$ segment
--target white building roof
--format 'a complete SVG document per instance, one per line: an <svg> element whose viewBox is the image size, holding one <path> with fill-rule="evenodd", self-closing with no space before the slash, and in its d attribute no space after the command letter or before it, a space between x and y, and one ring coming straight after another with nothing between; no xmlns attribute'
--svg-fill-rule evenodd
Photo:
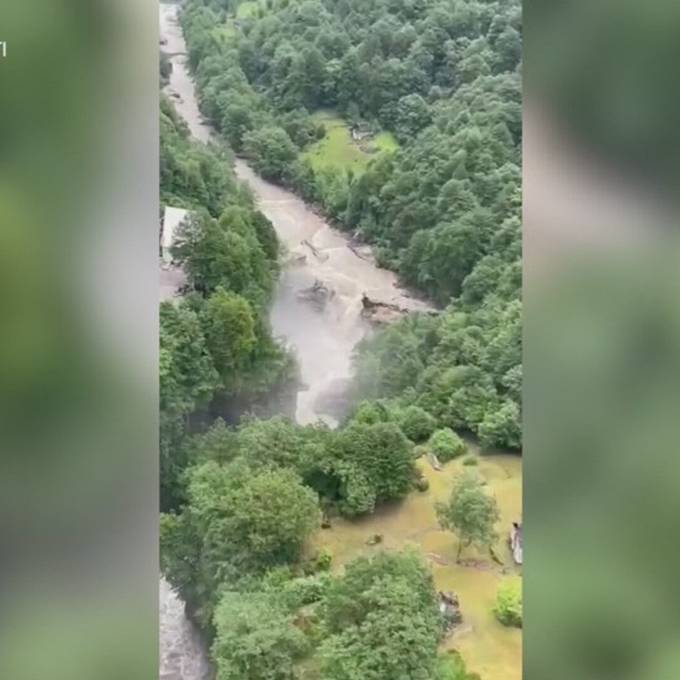
<svg viewBox="0 0 680 680"><path fill-rule="evenodd" d="M184 209L167 206L164 209L163 220L161 234L161 247L165 253L172 246L177 228L180 224L187 216L189 211Z"/></svg>

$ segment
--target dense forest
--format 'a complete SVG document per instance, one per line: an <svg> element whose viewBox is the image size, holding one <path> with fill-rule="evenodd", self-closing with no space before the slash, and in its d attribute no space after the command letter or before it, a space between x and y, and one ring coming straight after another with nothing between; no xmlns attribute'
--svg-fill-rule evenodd
<svg viewBox="0 0 680 680"><path fill-rule="evenodd" d="M464 280L490 252L500 259L485 265L502 273L516 261L518 253L499 248L498 233L520 215L521 90L518 69L520 53L520 3L512 1L492 2L443 1L414 3L391 0L269 1L225 35L215 31L226 20L219 1L191 0L183 21L204 114L222 131L234 150L248 156L262 175L295 185L304 195L318 200L337 221L377 246L384 263L396 269L406 281L443 303L462 294ZM298 153L321 133L310 114L318 108L334 108L351 121L361 121L391 130L402 144L396 152L383 154L360 177L342 169L317 175Z"/></svg>
<svg viewBox="0 0 680 680"><path fill-rule="evenodd" d="M471 680L459 655L437 651L446 629L432 575L418 552L380 552L351 561L340 574L331 569L333 554L308 550L309 540L331 517L358 518L428 487L415 461L426 447L442 462L466 455L470 434L485 448L521 449L520 404L521 381L520 3L460 0L265 0L243 3L227 0L186 0L181 18L202 111L235 153L245 156L261 176L282 183L319 205L336 225L372 245L380 263L439 305L438 315L413 315L365 339L355 350L354 409L338 429L298 425L281 416L265 420L249 416L234 424L201 416L210 405L227 399L253 401L295 380L295 359L272 338L266 314L278 272L279 248L274 230L230 171L231 151L193 142L167 99L161 102L161 194L163 202L193 209L194 217L183 228L173 253L188 275L188 289L178 302L161 304L162 569L210 640L218 680ZM396 142L388 149L375 149L362 167L317 166L308 151L329 134L317 112L330 110L368 137L390 132ZM441 525L468 542L490 547L498 512L493 499L472 475L441 512ZM497 617L522 625L516 594L504 595ZM161 60L161 84L168 68Z"/></svg>
<svg viewBox="0 0 680 680"><path fill-rule="evenodd" d="M447 308L438 321L411 319L361 348L357 372L371 398L397 400L397 406L418 405L436 417L440 424L477 435L486 447L521 447L519 390L521 385L521 202L520 179L521 105L519 63L521 46L520 3L453 0L414 3L395 0L330 2L268 0L237 21L231 18L233 3L210 0L190 0L182 19L203 113L220 130L236 152L245 154L262 175L291 185L308 198L318 201L339 225L373 244L380 262L398 272L403 280ZM377 154L361 173L345 168L315 170L301 150L324 134L312 114L317 107L333 107L348 118L393 131L400 143L398 150Z"/></svg>

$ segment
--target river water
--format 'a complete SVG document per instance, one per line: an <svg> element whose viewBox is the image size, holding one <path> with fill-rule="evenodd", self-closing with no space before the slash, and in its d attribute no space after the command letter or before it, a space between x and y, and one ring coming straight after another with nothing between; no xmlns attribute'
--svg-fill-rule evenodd
<svg viewBox="0 0 680 680"><path fill-rule="evenodd" d="M236 159L234 169L238 177L250 187L259 208L271 221L284 248L284 266L273 300L270 319L274 334L296 352L303 385L297 396L296 420L304 425L322 419L335 426L338 408L350 377L352 352L355 345L369 330L368 322L361 316L363 293L375 300L394 304L407 309L425 309L426 305L412 298L399 286L393 273L376 267L369 254L350 248L350 238L332 227L300 198L291 192L262 179L242 159ZM197 663L203 652L177 597L164 581L161 588L161 677L167 680L202 680L207 672L207 663ZM198 108L194 87L186 65L186 46L177 20L178 4L160 4L161 49L170 55L173 67L166 91L194 137L204 143L214 139L213 131L203 120ZM299 298L300 293L316 284L328 291L326 305L315 305Z"/></svg>

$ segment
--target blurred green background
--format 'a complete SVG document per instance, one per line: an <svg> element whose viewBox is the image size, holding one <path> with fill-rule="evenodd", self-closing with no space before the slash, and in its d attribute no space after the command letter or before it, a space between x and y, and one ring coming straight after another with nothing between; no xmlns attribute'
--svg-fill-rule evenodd
<svg viewBox="0 0 680 680"><path fill-rule="evenodd" d="M680 469L674 462L680 435L680 323L677 208L679 90L676 86L680 5L668 2L588 1L551 2L525 1L524 255L525 331L524 342L525 520L525 677L531 680L680 678L680 635L677 578L680 554L677 538L680 515Z"/></svg>
<svg viewBox="0 0 680 680"><path fill-rule="evenodd" d="M0 678L26 678L157 678L157 259L157 4L132 2L10 0L0 5L0 40L7 44L7 56L0 59L0 604Z"/></svg>

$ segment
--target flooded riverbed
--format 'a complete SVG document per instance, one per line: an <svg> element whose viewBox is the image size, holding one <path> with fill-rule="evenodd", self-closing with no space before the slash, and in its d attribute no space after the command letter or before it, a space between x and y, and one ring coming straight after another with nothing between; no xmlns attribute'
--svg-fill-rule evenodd
<svg viewBox="0 0 680 680"><path fill-rule="evenodd" d="M305 389L298 394L297 421L306 425L321 418L333 424L330 405L336 402L334 391L341 391L350 376L352 351L358 341L370 330L368 322L362 318L362 296L408 309L428 309L427 305L409 296L407 292L398 286L396 277L392 272L376 267L369 255L352 250L348 236L334 229L298 196L261 178L242 160L236 160L235 167L236 175L249 185L256 198L258 206L273 224L285 251L284 258L285 266L275 295L271 312L271 322L275 334L285 339L296 351ZM300 293L317 284L329 292L329 298L322 311L298 297Z"/></svg>

